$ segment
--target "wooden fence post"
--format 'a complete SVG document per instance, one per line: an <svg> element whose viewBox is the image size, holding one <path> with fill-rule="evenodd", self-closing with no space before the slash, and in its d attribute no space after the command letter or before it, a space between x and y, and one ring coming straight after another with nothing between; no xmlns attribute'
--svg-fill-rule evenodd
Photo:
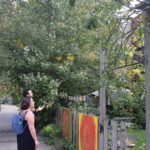
<svg viewBox="0 0 150 150"><path fill-rule="evenodd" d="M79 144L78 145L79 141L79 116L77 111L76 114L76 125L75 123L76 136L75 135L76 139L76 150L78 150Z"/></svg>
<svg viewBox="0 0 150 150"><path fill-rule="evenodd" d="M75 131L75 119L76 115L75 117L76 112L74 110L72 113L72 142L74 146L76 142L75 139L76 141L75 134L76 136Z"/></svg>
<svg viewBox="0 0 150 150"><path fill-rule="evenodd" d="M120 139L121 137L120 142L120 150L126 150L126 123L123 121L121 121L121 135Z"/></svg>
<svg viewBox="0 0 150 150"><path fill-rule="evenodd" d="M108 119L104 119L104 150L108 150Z"/></svg>
<svg viewBox="0 0 150 150"><path fill-rule="evenodd" d="M58 109L60 108L57 108L56 113L55 123L57 128L59 128L58 121Z"/></svg>
<svg viewBox="0 0 150 150"><path fill-rule="evenodd" d="M104 129L103 122L105 117L106 119L106 91L105 84L104 86L100 88L99 105L100 110L99 121L99 130L100 128L99 137L99 150L104 150ZM104 62L105 64L105 49L101 49L100 52L100 80L104 81L103 80L104 78L103 74L105 67Z"/></svg>
<svg viewBox="0 0 150 150"><path fill-rule="evenodd" d="M60 115L60 107L58 107L56 111L56 125L59 130L60 128L60 118L61 120Z"/></svg>
<svg viewBox="0 0 150 150"><path fill-rule="evenodd" d="M117 150L117 122L115 120L111 120L111 128L112 132L111 141L111 150Z"/></svg>
<svg viewBox="0 0 150 150"><path fill-rule="evenodd" d="M61 107L60 107L59 111L60 109L60 121L59 119L60 130L62 133L63 120L63 109L65 108Z"/></svg>
<svg viewBox="0 0 150 150"><path fill-rule="evenodd" d="M72 121L73 119L72 124L72 134L73 132L72 137L73 145L75 145L77 150L78 150L78 144L77 146L78 142L78 112L76 111L75 110L72 114Z"/></svg>
<svg viewBox="0 0 150 150"><path fill-rule="evenodd" d="M145 69L146 75L145 73L146 77L146 136L147 136L146 140L147 150L150 150L150 25L149 27L150 16L148 13L147 16L147 22L148 26L146 26L145 37L145 51L144 49L145 54L144 52L145 58Z"/></svg>

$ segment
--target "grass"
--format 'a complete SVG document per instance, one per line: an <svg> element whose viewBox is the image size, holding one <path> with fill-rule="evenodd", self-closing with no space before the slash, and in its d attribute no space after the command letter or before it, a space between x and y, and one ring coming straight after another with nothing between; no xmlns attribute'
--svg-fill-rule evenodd
<svg viewBox="0 0 150 150"><path fill-rule="evenodd" d="M127 132L127 134L129 134L135 137L136 139L136 146L131 150L145 150L146 149L145 145L146 147L146 131L145 130L137 129L128 129Z"/></svg>

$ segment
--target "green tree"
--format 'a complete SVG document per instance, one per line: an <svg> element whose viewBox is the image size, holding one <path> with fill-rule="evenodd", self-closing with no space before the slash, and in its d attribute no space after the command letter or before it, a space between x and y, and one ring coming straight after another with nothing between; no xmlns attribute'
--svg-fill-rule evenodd
<svg viewBox="0 0 150 150"><path fill-rule="evenodd" d="M3 34L0 34L0 70L8 76L14 88L13 93L19 92L21 94L23 88L33 88L34 93L37 104L44 104L49 107L54 108L60 103L65 104L69 103L65 99L67 95L84 95L92 92L105 84L107 86L111 85L121 87L124 83L120 78L120 77L115 74L114 69L120 65L120 60L127 59L126 51L130 49L125 48L126 43L129 36L124 34L124 30L122 26L122 21L127 21L131 18L128 15L120 16L118 11L122 6L118 3L113 1L110 3L109 1L81 0L34 0L28 0L28 2L20 1L2 0L0 7L0 31ZM105 77L103 80L99 80L99 53L100 49L105 49L106 53L106 65Z"/></svg>

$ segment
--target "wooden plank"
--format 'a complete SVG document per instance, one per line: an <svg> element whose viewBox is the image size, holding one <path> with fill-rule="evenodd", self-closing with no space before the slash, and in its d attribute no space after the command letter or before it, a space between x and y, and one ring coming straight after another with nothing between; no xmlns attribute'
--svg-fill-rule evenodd
<svg viewBox="0 0 150 150"><path fill-rule="evenodd" d="M104 150L108 150L108 119L104 119Z"/></svg>
<svg viewBox="0 0 150 150"><path fill-rule="evenodd" d="M102 117L99 117L99 140L98 145L99 143L98 148L99 150L103 150L104 148L104 134L103 127L104 129L103 125L103 121Z"/></svg>
<svg viewBox="0 0 150 150"><path fill-rule="evenodd" d="M72 113L72 142L74 145L74 110Z"/></svg>
<svg viewBox="0 0 150 150"><path fill-rule="evenodd" d="M60 128L60 107L58 107L56 111L56 125L59 130Z"/></svg>
<svg viewBox="0 0 150 150"><path fill-rule="evenodd" d="M117 150L117 122L113 120L112 119L111 124L112 135L111 138L111 150Z"/></svg>
<svg viewBox="0 0 150 150"><path fill-rule="evenodd" d="M60 131L61 129L61 107L59 107L58 110L58 125Z"/></svg>
<svg viewBox="0 0 150 150"><path fill-rule="evenodd" d="M61 107L59 107L58 118L59 130L61 130Z"/></svg>
<svg viewBox="0 0 150 150"><path fill-rule="evenodd" d="M58 116L59 118L58 114L59 116L59 108L57 108L56 113L56 118L55 123L57 128L59 129Z"/></svg>
<svg viewBox="0 0 150 150"><path fill-rule="evenodd" d="M145 42L143 43L145 43L144 47L145 47L144 53L145 57L145 69L146 75L145 73L146 79L146 140L147 150L150 150L150 141L149 143L150 139L150 29L149 24L150 18L148 12L147 14L147 22L148 26L145 27L145 34L144 39L145 37Z"/></svg>
<svg viewBox="0 0 150 150"><path fill-rule="evenodd" d="M62 132L63 131L62 127L63 121L63 107L60 107L60 131Z"/></svg>
<svg viewBox="0 0 150 150"><path fill-rule="evenodd" d="M76 127L75 125L76 129L75 128L76 132L75 130L76 135L76 150L80 149L79 148L78 144L79 142L79 115L77 111L76 113L76 118L75 116L76 123Z"/></svg>
<svg viewBox="0 0 150 150"><path fill-rule="evenodd" d="M72 121L73 119L72 124L72 134L73 132L72 136L72 140L74 145L76 145L76 112L75 110L72 114Z"/></svg>
<svg viewBox="0 0 150 150"><path fill-rule="evenodd" d="M124 121L122 121L121 124L121 133L120 146L120 150L126 150L126 125Z"/></svg>
<svg viewBox="0 0 150 150"><path fill-rule="evenodd" d="M63 122L62 126L62 130L63 132L62 133L63 137L68 138L69 138L70 141L72 138L72 120L71 116L72 118L72 113L70 109L63 109L62 124Z"/></svg>
<svg viewBox="0 0 150 150"><path fill-rule="evenodd" d="M59 107L59 121L58 119L59 123L59 129L62 130L62 109L63 108Z"/></svg>
<svg viewBox="0 0 150 150"><path fill-rule="evenodd" d="M73 142L72 139L73 134L72 136L73 132L72 134L73 127L73 123L72 120L73 122L72 117L72 113L73 113L70 109L70 117L69 115L70 122L69 129L70 127L69 131L70 135L69 133L69 137L72 143Z"/></svg>
<svg viewBox="0 0 150 150"><path fill-rule="evenodd" d="M105 87L101 87L99 93L100 93L99 100L100 115L99 116L99 130L100 128L99 137L99 150L103 150L104 148L104 132L103 127L104 129L103 125L103 121L105 117L106 119L106 87L104 86ZM105 49L101 49L100 52L100 79L102 82L103 78L103 74L105 67Z"/></svg>

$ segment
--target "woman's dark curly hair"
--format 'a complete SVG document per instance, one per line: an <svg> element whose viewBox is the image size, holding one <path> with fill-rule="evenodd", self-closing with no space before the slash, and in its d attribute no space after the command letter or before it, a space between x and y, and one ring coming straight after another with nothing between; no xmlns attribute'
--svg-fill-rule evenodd
<svg viewBox="0 0 150 150"><path fill-rule="evenodd" d="M20 106L21 110L25 110L29 108L31 100L31 97L27 97L23 98L23 99L21 103L21 108Z"/></svg>

